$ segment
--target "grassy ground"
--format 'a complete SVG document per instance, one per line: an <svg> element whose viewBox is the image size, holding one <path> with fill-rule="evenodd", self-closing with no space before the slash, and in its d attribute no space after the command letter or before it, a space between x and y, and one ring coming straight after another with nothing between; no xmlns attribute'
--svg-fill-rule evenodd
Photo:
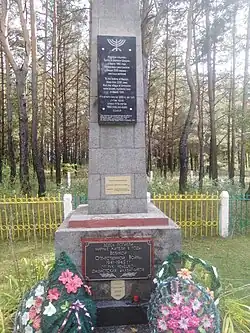
<svg viewBox="0 0 250 333"><path fill-rule="evenodd" d="M250 252L249 248L250 242L250 235L243 237L243 236L225 240L218 238L212 238L200 240L199 239L183 241L183 251L206 260L213 265L216 266L221 277L223 284L226 285L230 283L236 286L244 285L250 282ZM53 258L54 255L53 242L37 244L19 241L11 246L7 243L0 243L0 289L4 289L4 284L5 276L14 273L13 257L19 259L23 257L30 258Z"/></svg>

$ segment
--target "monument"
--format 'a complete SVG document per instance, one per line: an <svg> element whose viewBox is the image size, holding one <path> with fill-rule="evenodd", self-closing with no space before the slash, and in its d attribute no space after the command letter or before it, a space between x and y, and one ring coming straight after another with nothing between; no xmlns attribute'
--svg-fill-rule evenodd
<svg viewBox="0 0 250 333"><path fill-rule="evenodd" d="M92 2L90 42L91 54L90 77L89 155L88 200L88 205L79 206L62 224L56 233L55 240L56 255L63 251L67 252L92 287L93 296L97 303L98 332L126 332L121 327L128 325L138 325L138 333L141 328L146 333L145 327L140 325L147 324L146 309L152 289L154 273L158 265L162 263L169 253L180 250L180 228L151 203L147 203L147 187L145 145L145 122L141 36L141 26L139 6L139 0L101 0Z"/></svg>

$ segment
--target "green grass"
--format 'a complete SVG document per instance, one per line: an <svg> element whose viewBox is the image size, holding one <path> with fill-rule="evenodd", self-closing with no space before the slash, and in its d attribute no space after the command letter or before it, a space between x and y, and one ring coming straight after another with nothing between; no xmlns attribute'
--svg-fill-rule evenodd
<svg viewBox="0 0 250 333"><path fill-rule="evenodd" d="M240 236L230 239L213 238L201 240L183 241L183 251L184 251L194 256L197 256L209 262L217 268L223 284L224 286L231 284L236 287L241 286L250 282L250 252L249 248L250 242L250 235L246 236Z"/></svg>

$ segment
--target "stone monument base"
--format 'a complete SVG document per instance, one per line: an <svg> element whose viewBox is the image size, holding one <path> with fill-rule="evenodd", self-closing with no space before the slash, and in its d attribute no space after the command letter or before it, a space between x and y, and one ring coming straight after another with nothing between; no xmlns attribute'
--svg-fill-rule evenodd
<svg viewBox="0 0 250 333"><path fill-rule="evenodd" d="M89 244L93 240L106 243L116 240L119 244L123 242L132 242L137 243L141 240L150 240L151 248L151 265L152 271L149 278L128 279L124 278L125 289L122 299L116 300L111 297L111 279L107 280L90 280L94 299L97 303L98 320L97 325L100 327L107 327L127 325L138 325L138 333L142 323L147 325L147 305L152 291L154 274L158 267L170 253L181 250L181 230L176 224L151 203L148 203L148 213L140 214L122 214L88 215L88 205L79 206L62 224L56 232L55 237L55 252L57 257L64 250L76 265L85 278L85 272L83 272L84 258L83 260L84 253L83 244ZM130 332L126 327L114 328L98 328L96 331L102 333L107 332L111 333ZM141 332L146 333L145 328L141 328ZM121 280L121 277L116 279ZM141 259L144 260L142 255Z"/></svg>
<svg viewBox="0 0 250 333"><path fill-rule="evenodd" d="M95 333L150 333L150 331L148 325L138 325L134 326L129 325L125 326L121 326L103 327L96 328Z"/></svg>

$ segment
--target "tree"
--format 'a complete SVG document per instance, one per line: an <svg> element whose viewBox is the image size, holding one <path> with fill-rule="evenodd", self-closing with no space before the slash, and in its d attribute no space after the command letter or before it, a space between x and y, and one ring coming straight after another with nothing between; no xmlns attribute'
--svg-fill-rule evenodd
<svg viewBox="0 0 250 333"><path fill-rule="evenodd" d="M245 64L244 75L243 96L242 108L241 129L241 144L240 165L240 182L243 188L245 188L245 179L246 149L246 125L245 125L247 109L248 105L248 99L249 71L248 69L249 65L249 59L250 37L250 2L248 5L248 17L246 42L245 55Z"/></svg>
<svg viewBox="0 0 250 333"><path fill-rule="evenodd" d="M31 35L32 57L32 151L33 163L35 171L37 176L38 182L38 195L41 196L45 195L46 190L46 186L45 175L38 143L37 129L38 125L38 101L37 92L38 94L37 87L37 51L36 22L34 4L34 0L30 0L30 5L31 27Z"/></svg>
<svg viewBox="0 0 250 333"><path fill-rule="evenodd" d="M2 44L3 48L14 71L16 79L16 86L19 110L19 129L20 151L20 177L21 189L24 194L30 194L31 186L30 188L29 173L29 152L28 145L29 147L28 124L27 108L26 91L26 83L28 71L29 69L30 53L31 46L29 33L24 13L25 13L24 6L21 0L17 0L18 10L21 25L24 41L24 52L22 64L20 65L15 61L8 42L8 16L9 4L8 0L3 0L2 5L2 9L0 25L0 40Z"/></svg>
<svg viewBox="0 0 250 333"><path fill-rule="evenodd" d="M187 24L187 29L188 33L187 40L187 44L186 61L185 63L187 80L190 92L190 104L189 109L184 126L181 136L180 141L179 147L180 161L180 169L179 188L179 192L184 193L187 188L188 159L188 149L187 145L188 141L188 137L191 129L196 107L197 95L194 80L192 75L191 62L192 42L193 20L193 16L194 0L190 0L188 13Z"/></svg>

